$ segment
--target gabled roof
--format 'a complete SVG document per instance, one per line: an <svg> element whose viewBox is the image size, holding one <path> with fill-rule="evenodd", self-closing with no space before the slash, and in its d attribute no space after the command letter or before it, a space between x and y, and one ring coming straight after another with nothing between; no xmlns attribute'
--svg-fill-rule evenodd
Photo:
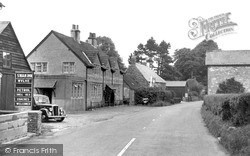
<svg viewBox="0 0 250 156"><path fill-rule="evenodd" d="M7 27L10 22L8 21L0 21L0 34L1 34L3 30Z"/></svg>
<svg viewBox="0 0 250 156"><path fill-rule="evenodd" d="M71 37L67 36L52 30L31 52L26 56L29 57L46 39L52 34L54 34L65 46L69 48L69 50L73 52L73 54L77 57L88 67L93 67L93 65L89 58L87 57L85 52L87 51L91 51L91 50L95 51L94 46L92 49L90 44L89 46L85 44L83 43L85 42L81 42L81 44L80 44Z"/></svg>
<svg viewBox="0 0 250 156"><path fill-rule="evenodd" d="M167 82L163 79L153 71L153 70L146 66L138 63L135 64L135 65L137 69L138 69L146 80L150 82L151 80L151 78L155 78L156 81L155 82L161 83L165 83Z"/></svg>
<svg viewBox="0 0 250 156"><path fill-rule="evenodd" d="M98 54L101 64L101 65L104 69L108 69L109 67L109 56L106 54L104 53L106 52L100 51L99 50Z"/></svg>
<svg viewBox="0 0 250 156"><path fill-rule="evenodd" d="M142 87L139 82L136 81L134 77L126 74L124 76L124 82L131 88L129 89L133 89L134 90L139 88Z"/></svg>
<svg viewBox="0 0 250 156"><path fill-rule="evenodd" d="M109 57L109 62L112 70L114 71L118 70L118 65L117 67L118 62L117 64L117 58L115 57Z"/></svg>
<svg viewBox="0 0 250 156"><path fill-rule="evenodd" d="M216 51L208 52L206 54L206 65L250 65L250 50L220 50Z"/></svg>
<svg viewBox="0 0 250 156"><path fill-rule="evenodd" d="M185 87L186 85L186 81L166 81L166 87Z"/></svg>

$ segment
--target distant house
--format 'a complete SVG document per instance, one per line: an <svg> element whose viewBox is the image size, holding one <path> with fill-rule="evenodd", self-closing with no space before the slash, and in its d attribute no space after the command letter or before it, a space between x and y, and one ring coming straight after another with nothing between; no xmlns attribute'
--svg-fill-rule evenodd
<svg viewBox="0 0 250 156"><path fill-rule="evenodd" d="M152 87L161 87L165 88L166 86L166 81L163 79L158 75L151 69L145 65L143 65L139 63L131 63L126 72L126 74L132 77L142 86L147 87L145 86Z"/></svg>
<svg viewBox="0 0 250 156"><path fill-rule="evenodd" d="M208 70L208 94L215 94L218 88L219 84L227 79L234 77L236 81L238 81L242 83L245 88L247 92L250 92L250 50L231 50L223 51L219 50L217 51L207 52L206 55L206 63Z"/></svg>
<svg viewBox="0 0 250 156"><path fill-rule="evenodd" d="M141 87L143 86L140 86L139 82L138 82L134 79L135 78L130 76L126 74L124 76L124 100L130 104L128 105L134 105L134 98L135 90L140 88Z"/></svg>
<svg viewBox="0 0 250 156"><path fill-rule="evenodd" d="M166 81L166 89L168 90L172 90L176 93L176 97L181 98L181 100L184 96L185 98L186 88L186 81Z"/></svg>
<svg viewBox="0 0 250 156"><path fill-rule="evenodd" d="M14 95L15 94L16 94L18 90L16 90L15 86L17 82L15 82L15 73L20 72L25 72L32 73L32 72L28 63L26 59L23 51L16 35L12 26L11 22L3 21L5 22L0 22L0 110L16 110L20 111L25 110L30 110L31 108L31 104L26 106L19 106L15 105L16 100L17 100ZM21 97L25 94L28 95L27 94L31 95L33 90L29 89L28 92L26 89L24 94L22 89L19 90L21 91L18 96L23 99L25 98Z"/></svg>
<svg viewBox="0 0 250 156"><path fill-rule="evenodd" d="M122 86L123 76L118 67L114 70L110 62L110 58L96 47L96 41L95 34L91 32L87 42L82 42L80 39L80 31L78 25L73 25L70 37L52 30L28 55L27 58L31 66L35 73L35 88L37 93L48 95L52 103L56 103L64 107L67 111L84 110L94 107L98 107L104 105L105 100L104 93L107 85L117 96L113 98L113 102L109 97L107 102L119 103L122 99ZM114 64L118 60L114 59Z"/></svg>

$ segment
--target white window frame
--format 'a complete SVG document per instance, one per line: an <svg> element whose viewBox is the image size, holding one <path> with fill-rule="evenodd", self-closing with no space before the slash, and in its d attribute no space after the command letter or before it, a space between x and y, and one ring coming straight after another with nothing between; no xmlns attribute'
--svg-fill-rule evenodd
<svg viewBox="0 0 250 156"><path fill-rule="evenodd" d="M48 71L48 62L31 62L30 65L32 70L36 72L37 73L47 73ZM37 69L41 68L40 69L40 70Z"/></svg>
<svg viewBox="0 0 250 156"><path fill-rule="evenodd" d="M8 69L12 68L12 54L8 52L2 52L3 66L3 68L10 68ZM6 56L8 57L5 57Z"/></svg>
<svg viewBox="0 0 250 156"><path fill-rule="evenodd" d="M75 73L75 62L63 62L62 65L62 73L65 74L70 74Z"/></svg>

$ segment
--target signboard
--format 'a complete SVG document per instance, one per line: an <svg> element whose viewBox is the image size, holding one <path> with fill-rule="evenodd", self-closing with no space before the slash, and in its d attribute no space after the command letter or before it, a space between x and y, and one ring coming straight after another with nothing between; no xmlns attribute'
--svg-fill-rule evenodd
<svg viewBox="0 0 250 156"><path fill-rule="evenodd" d="M15 106L31 106L32 102L33 80L33 73L31 72L16 72L15 75L15 97L14 95Z"/></svg>

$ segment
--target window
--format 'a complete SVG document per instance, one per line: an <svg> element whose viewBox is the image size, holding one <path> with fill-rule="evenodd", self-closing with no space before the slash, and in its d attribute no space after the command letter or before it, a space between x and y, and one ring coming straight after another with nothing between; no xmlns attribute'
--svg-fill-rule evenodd
<svg viewBox="0 0 250 156"><path fill-rule="evenodd" d="M12 63L12 57L10 53L4 52L3 53L3 67L6 68L11 68L12 65L11 61Z"/></svg>
<svg viewBox="0 0 250 156"><path fill-rule="evenodd" d="M102 94L102 88L101 84L93 83L95 84L91 84L91 97L95 99L96 98L101 98Z"/></svg>
<svg viewBox="0 0 250 156"><path fill-rule="evenodd" d="M47 68L47 62L32 62L31 65L31 69L36 72L39 73L46 73L47 71L48 66Z"/></svg>
<svg viewBox="0 0 250 156"><path fill-rule="evenodd" d="M75 71L75 62L63 62L62 71L64 73L74 73Z"/></svg>
<svg viewBox="0 0 250 156"><path fill-rule="evenodd" d="M72 97L75 98L83 98L84 96L84 84L80 82L76 82L72 83Z"/></svg>

